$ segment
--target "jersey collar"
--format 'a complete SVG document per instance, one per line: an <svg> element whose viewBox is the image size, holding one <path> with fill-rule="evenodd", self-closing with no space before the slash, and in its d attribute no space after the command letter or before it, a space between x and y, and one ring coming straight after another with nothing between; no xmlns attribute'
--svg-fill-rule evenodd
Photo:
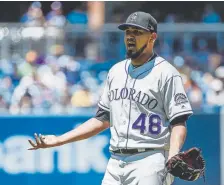
<svg viewBox="0 0 224 185"><path fill-rule="evenodd" d="M130 61L130 63L128 67L128 74L133 78L139 78L137 77L143 78L150 73L155 64L155 60L157 56L157 55L155 52L154 55L149 61L142 65L138 67L137 68L132 65Z"/></svg>

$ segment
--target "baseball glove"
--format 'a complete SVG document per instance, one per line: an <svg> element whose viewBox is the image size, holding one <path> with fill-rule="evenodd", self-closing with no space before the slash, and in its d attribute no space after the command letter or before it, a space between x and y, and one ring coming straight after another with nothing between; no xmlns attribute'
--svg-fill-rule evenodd
<svg viewBox="0 0 224 185"><path fill-rule="evenodd" d="M203 176L203 177L205 181L204 171L205 173L205 161L202 155L201 154L201 150L195 147L183 152L181 152L173 157L167 161L166 165L166 169L168 173L172 174L173 176L178 177L181 179L189 181L194 181L198 179L199 177Z"/></svg>

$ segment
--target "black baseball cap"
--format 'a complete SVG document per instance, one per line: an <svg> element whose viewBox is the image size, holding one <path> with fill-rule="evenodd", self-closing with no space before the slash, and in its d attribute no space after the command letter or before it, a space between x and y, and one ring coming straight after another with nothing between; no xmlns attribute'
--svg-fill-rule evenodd
<svg viewBox="0 0 224 185"><path fill-rule="evenodd" d="M118 28L121 30L126 30L128 27L133 26L143 29L147 31L157 32L157 22L155 18L148 13L142 12L138 11L140 12L135 12L130 15L127 19L125 23L119 25Z"/></svg>

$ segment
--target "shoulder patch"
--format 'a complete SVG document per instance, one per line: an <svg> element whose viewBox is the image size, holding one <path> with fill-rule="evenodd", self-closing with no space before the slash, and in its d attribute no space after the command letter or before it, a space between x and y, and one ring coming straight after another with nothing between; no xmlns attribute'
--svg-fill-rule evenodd
<svg viewBox="0 0 224 185"><path fill-rule="evenodd" d="M182 104L189 102L188 101L188 100L185 94L181 93L177 93L174 98L175 104L176 106Z"/></svg>

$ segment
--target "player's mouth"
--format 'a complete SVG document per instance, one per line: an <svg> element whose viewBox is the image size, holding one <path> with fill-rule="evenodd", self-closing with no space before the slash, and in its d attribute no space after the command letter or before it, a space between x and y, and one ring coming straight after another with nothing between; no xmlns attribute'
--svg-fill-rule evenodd
<svg viewBox="0 0 224 185"><path fill-rule="evenodd" d="M135 47L135 44L128 44L128 49L132 49L131 50L135 49L136 45Z"/></svg>
<svg viewBox="0 0 224 185"><path fill-rule="evenodd" d="M127 48L132 50L136 48L136 43L134 39L132 38L131 38L127 40Z"/></svg>
<svg viewBox="0 0 224 185"><path fill-rule="evenodd" d="M134 49L136 46L135 42L128 42L127 45L128 49Z"/></svg>

